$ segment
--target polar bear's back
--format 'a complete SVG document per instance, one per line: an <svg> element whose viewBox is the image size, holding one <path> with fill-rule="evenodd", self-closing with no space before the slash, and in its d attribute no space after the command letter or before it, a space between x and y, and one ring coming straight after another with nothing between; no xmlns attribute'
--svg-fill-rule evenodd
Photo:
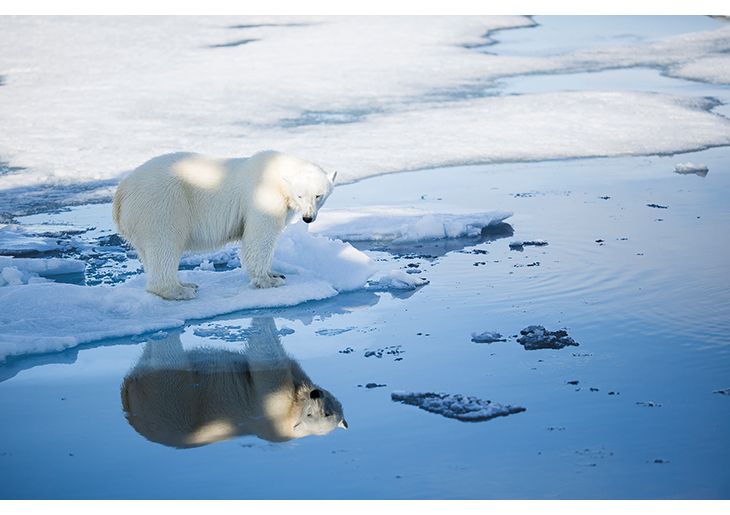
<svg viewBox="0 0 730 515"><path fill-rule="evenodd" d="M260 174L256 168L249 166L248 159L220 159L199 154L182 152L158 156L148 161L132 172L120 182L113 203L113 218L119 232L136 246L143 238L153 240L160 237L173 238L179 235L182 240L180 244L188 250L205 250L218 247L240 237L245 219L245 210L253 191L260 181Z"/></svg>

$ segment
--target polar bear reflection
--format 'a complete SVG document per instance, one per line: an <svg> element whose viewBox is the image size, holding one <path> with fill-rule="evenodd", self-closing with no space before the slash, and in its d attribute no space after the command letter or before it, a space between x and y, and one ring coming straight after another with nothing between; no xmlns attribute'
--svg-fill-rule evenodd
<svg viewBox="0 0 730 515"><path fill-rule="evenodd" d="M257 318L252 321L252 334L249 338L244 353L217 349L199 349L184 351L178 334L170 334L166 339L148 342L138 363L125 377L121 392L123 408L130 424L148 440L177 448L197 447L246 435L255 435L268 441L281 442L313 434L324 435L338 427L347 428L340 403L327 391L315 386L297 362L287 355L278 338L274 321L270 318Z"/></svg>

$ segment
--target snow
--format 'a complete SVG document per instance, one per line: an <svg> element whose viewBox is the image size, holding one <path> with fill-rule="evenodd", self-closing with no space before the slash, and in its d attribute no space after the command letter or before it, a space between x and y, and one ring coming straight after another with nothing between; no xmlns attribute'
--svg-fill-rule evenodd
<svg viewBox="0 0 730 515"><path fill-rule="evenodd" d="M402 391L393 391L391 395L392 400L415 406L430 412L440 414L446 417L468 422L475 422L488 420L497 417L525 411L525 408L512 405L503 405L489 401L485 401L472 396L467 397L459 394L454 395L430 393L417 393Z"/></svg>
<svg viewBox="0 0 730 515"><path fill-rule="evenodd" d="M499 81L519 76L545 77L629 68L661 70L663 75L728 85L730 64L730 27L710 21L695 25L720 27L667 37L637 38L634 44L620 44L614 39L593 39L591 48L524 55L501 55L498 42L502 29L535 26L530 18L518 16L375 17L288 16L162 17L31 17L1 17L4 46L1 56L0 159L8 164L0 175L0 200L4 217L38 211L44 205L62 205L109 200L120 177L153 156L172 151L187 150L228 157L246 156L267 148L288 152L338 171L339 182L348 183L379 174L460 164L509 162L599 156L668 154L730 144L730 121L713 112L720 104L711 98L638 91L551 91L532 94L500 94Z"/></svg>

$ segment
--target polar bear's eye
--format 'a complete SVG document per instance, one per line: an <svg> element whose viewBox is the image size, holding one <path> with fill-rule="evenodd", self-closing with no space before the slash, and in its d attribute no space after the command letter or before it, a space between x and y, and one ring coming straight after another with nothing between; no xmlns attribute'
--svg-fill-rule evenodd
<svg viewBox="0 0 730 515"><path fill-rule="evenodd" d="M321 195L317 195L316 198L317 200L321 198Z"/></svg>

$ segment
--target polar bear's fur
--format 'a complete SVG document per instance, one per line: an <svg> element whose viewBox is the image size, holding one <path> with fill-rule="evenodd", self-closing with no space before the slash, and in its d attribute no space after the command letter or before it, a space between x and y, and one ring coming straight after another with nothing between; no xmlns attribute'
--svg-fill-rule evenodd
<svg viewBox="0 0 730 515"><path fill-rule="evenodd" d="M248 270L252 285L259 288L277 287L284 284L284 276L271 270L271 264L278 237L297 211L301 211L302 220L307 223L314 221L320 208L332 191L336 172L328 175L318 166L289 155L273 151L264 151L249 158L221 159L190 153L168 154L154 158L140 166L121 181L113 199L113 218L118 231L136 250L147 274L146 290L166 299L177 300L195 298L197 285L180 281L176 273L184 251L205 251L219 248L232 241L242 241L241 260Z"/></svg>
<svg viewBox="0 0 730 515"><path fill-rule="evenodd" d="M149 440L169 446L181 448L197 447L246 435L254 435L269 441L280 442L315 434L324 435L339 427L347 429L341 404L334 396L314 384L296 361L289 357L281 344L272 318L256 318L252 320L251 335L243 352L234 352L221 349L183 349L179 334L171 334L163 340L150 340L145 346L142 357L125 378L121 390L122 403L128 421L139 433Z"/></svg>

